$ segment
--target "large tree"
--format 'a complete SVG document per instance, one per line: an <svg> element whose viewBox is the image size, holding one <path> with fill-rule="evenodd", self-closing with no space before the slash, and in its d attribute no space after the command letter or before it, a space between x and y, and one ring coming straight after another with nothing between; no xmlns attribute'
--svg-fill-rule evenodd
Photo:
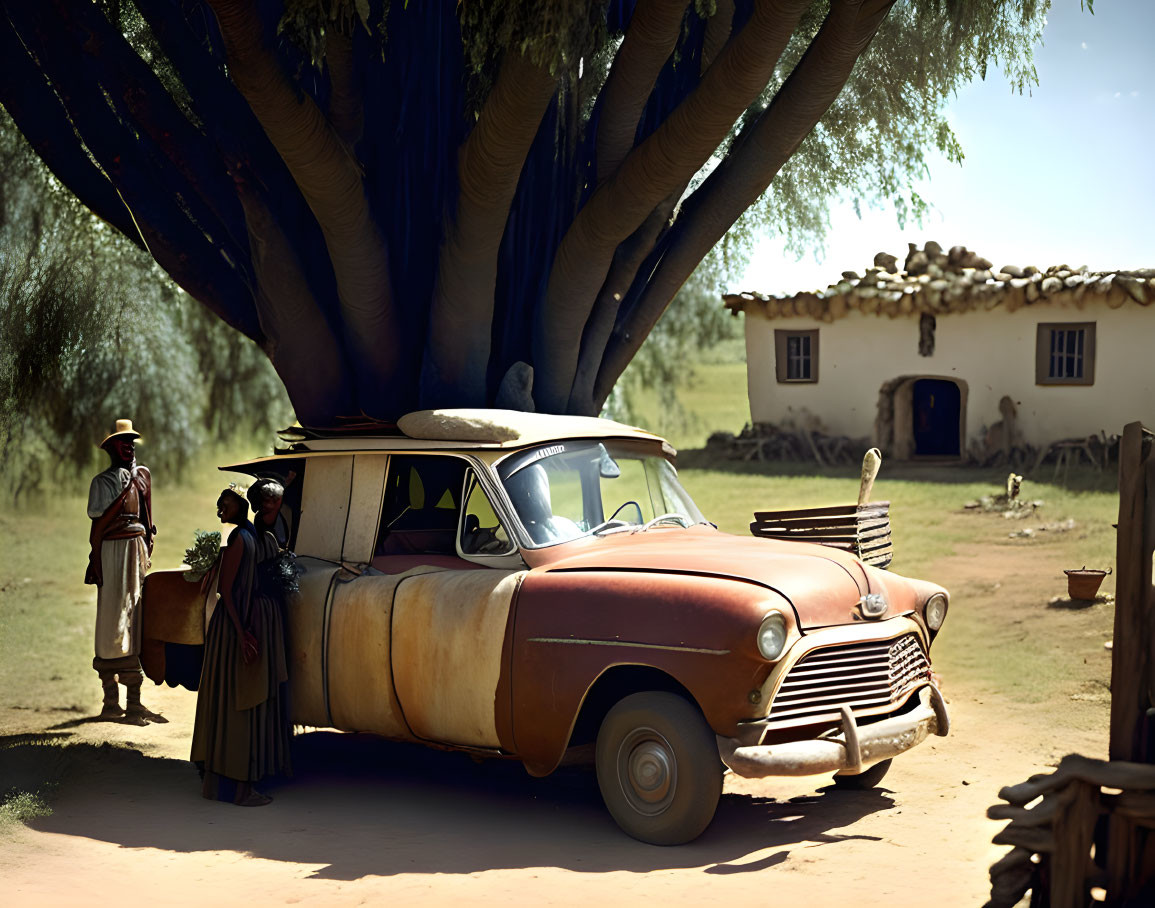
<svg viewBox="0 0 1155 908"><path fill-rule="evenodd" d="M266 351L304 424L326 425L363 415L388 420L417 407L502 405L553 412L595 413L684 280L743 215L806 227L827 195L864 183L867 196L902 201L930 146L961 157L941 111L946 96L998 58L1018 88L1031 78L1030 50L1040 33L1048 0L335 0L3 0L0 34L0 101L56 177L90 209L147 251L183 289ZM783 191L766 194L779 173Z"/></svg>

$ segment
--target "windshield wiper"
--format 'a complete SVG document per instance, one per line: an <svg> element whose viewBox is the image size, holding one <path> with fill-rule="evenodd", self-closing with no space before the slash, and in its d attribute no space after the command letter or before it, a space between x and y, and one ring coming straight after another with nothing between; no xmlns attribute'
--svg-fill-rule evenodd
<svg viewBox="0 0 1155 908"><path fill-rule="evenodd" d="M639 532L644 532L662 523L676 523L683 528L688 528L696 523L680 513L667 513L658 516L648 521L639 528Z"/></svg>
<svg viewBox="0 0 1155 908"><path fill-rule="evenodd" d="M590 534L599 536L605 533L620 530L626 528L636 527L636 525L630 523L616 518L611 518L597 525L590 530Z"/></svg>

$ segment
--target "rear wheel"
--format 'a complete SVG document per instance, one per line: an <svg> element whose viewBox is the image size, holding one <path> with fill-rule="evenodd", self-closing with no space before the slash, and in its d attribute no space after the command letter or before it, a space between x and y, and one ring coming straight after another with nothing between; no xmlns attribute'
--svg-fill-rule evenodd
<svg viewBox="0 0 1155 908"><path fill-rule="evenodd" d="M697 707L683 698L668 692L644 692L625 697L610 710L601 724L596 743L597 781L607 808L620 827L632 837L651 844L672 845L687 843L702 833L713 818L721 792L723 768L718 755L716 739Z"/></svg>
<svg viewBox="0 0 1155 908"><path fill-rule="evenodd" d="M892 760L888 759L875 764L861 773L855 775L837 774L832 778L837 787L852 790L863 790L872 788L879 784L890 768Z"/></svg>

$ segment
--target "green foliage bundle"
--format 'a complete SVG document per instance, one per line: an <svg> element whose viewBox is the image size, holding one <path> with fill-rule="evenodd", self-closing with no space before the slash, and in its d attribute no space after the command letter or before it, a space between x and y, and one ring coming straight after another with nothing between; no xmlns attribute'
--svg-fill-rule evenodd
<svg viewBox="0 0 1155 908"><path fill-rule="evenodd" d="M29 149L7 116L0 113L0 450L5 460L2 493L18 499L47 483L82 484L106 459L96 446L115 418L130 417L144 434L138 457L155 470L177 473L203 444L270 430L291 420L291 409L269 361L255 345L226 326L170 282L149 257L88 212L55 181Z"/></svg>
<svg viewBox="0 0 1155 908"><path fill-rule="evenodd" d="M186 549L183 562L189 568L183 574L186 580L199 581L214 565L219 555L221 546L221 535L219 531L208 531L197 529L192 547Z"/></svg>
<svg viewBox="0 0 1155 908"><path fill-rule="evenodd" d="M271 571L275 581L286 595L299 592L299 583L298 579L303 570L296 562L296 556L294 552L287 550L280 550L271 562Z"/></svg>

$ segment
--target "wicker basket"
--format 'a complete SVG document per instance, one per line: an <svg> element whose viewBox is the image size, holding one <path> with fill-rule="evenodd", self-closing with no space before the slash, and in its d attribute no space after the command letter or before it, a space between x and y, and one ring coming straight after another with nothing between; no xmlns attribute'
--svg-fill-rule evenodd
<svg viewBox="0 0 1155 908"><path fill-rule="evenodd" d="M1078 599L1091 600L1095 598L1104 578L1111 573L1111 569L1104 570L1088 569L1084 566L1080 569L1064 570L1068 580L1068 594L1071 599Z"/></svg>

